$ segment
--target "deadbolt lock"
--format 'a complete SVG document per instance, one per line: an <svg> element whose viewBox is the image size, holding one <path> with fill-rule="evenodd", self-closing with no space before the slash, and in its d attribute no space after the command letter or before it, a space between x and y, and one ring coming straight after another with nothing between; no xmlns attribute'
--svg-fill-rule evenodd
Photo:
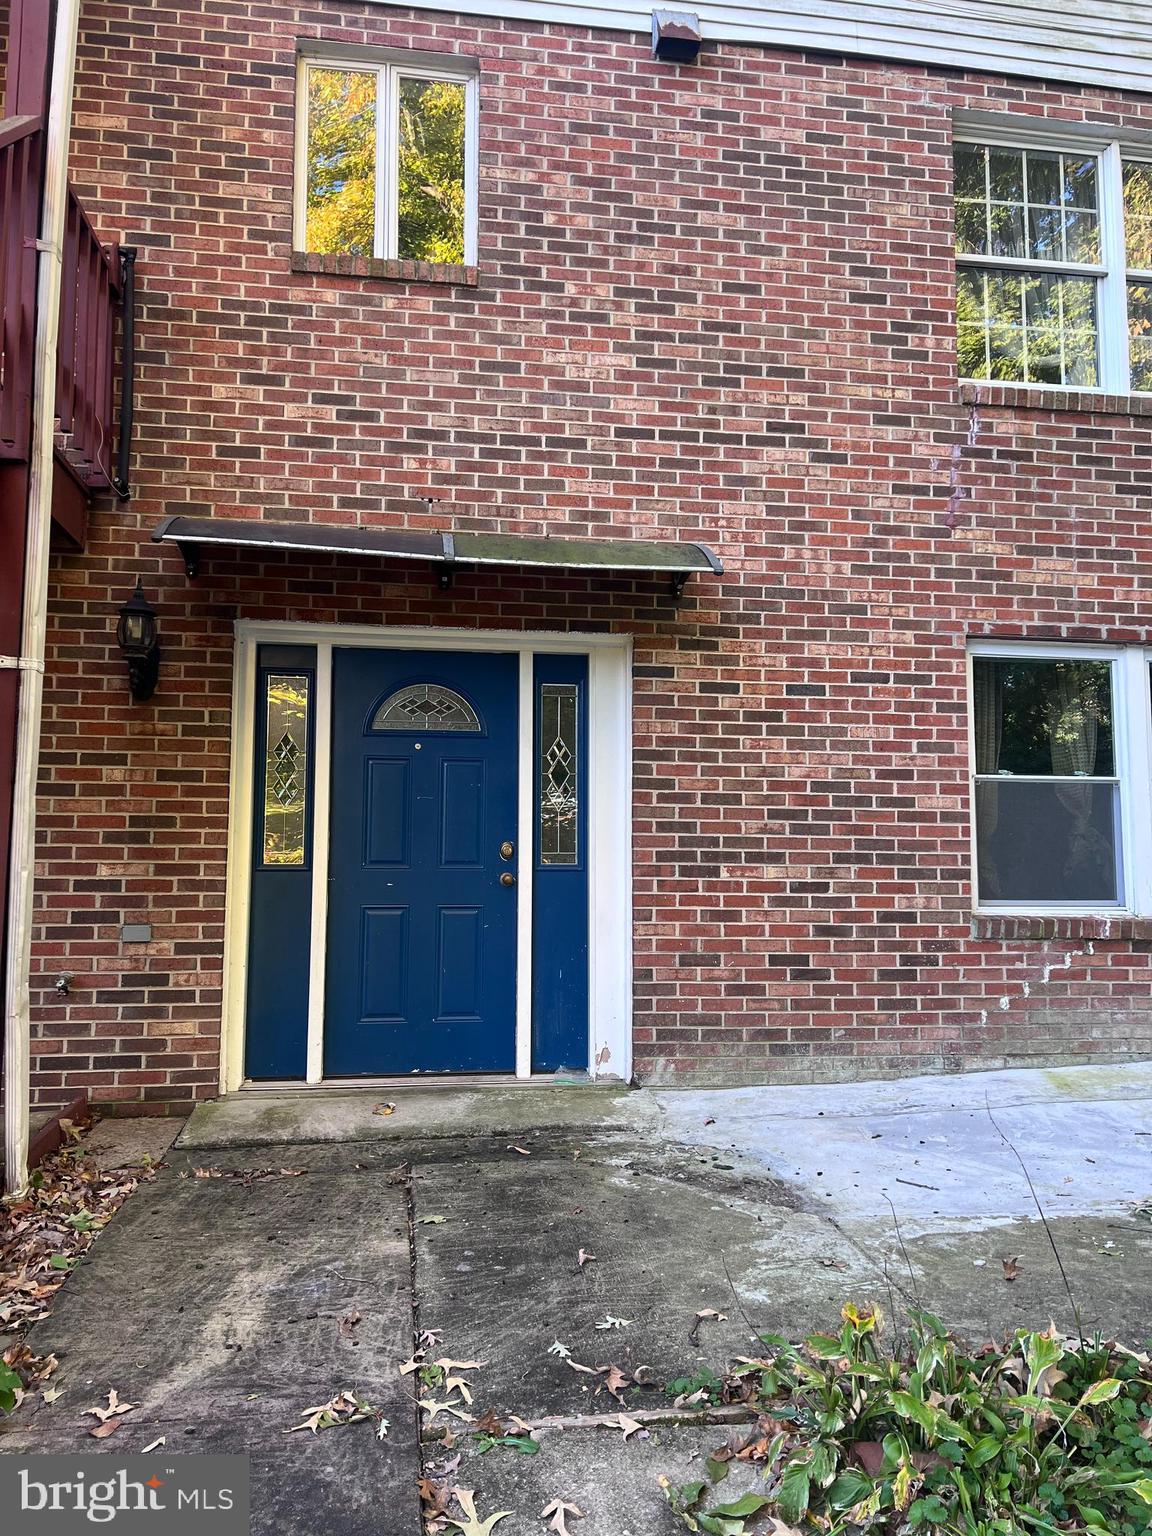
<svg viewBox="0 0 1152 1536"><path fill-rule="evenodd" d="M501 859L506 861L511 859L515 853L514 844L510 841L503 841L500 846L499 852Z"/></svg>

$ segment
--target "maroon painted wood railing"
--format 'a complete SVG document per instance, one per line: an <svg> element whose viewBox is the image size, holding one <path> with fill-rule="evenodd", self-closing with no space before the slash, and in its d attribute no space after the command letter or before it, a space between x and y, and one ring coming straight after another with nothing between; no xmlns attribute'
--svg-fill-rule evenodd
<svg viewBox="0 0 1152 1536"><path fill-rule="evenodd" d="M125 290L131 293L132 252L102 243L73 189L69 186L62 257L59 333L56 366L56 458L88 494L109 489L126 496L127 452L131 416L133 327ZM43 137L39 119L24 117L0 121L0 459L24 460L28 457L34 368L33 354ZM120 422L116 416L116 366L118 349L122 360Z"/></svg>
<svg viewBox="0 0 1152 1536"><path fill-rule="evenodd" d="M38 232L42 146L42 130L37 117L16 117L0 121L0 459L25 459L28 454L33 377L34 317L37 266L36 243Z"/></svg>
<svg viewBox="0 0 1152 1536"><path fill-rule="evenodd" d="M103 246L73 189L69 186L64 243L57 376L58 454L87 490L116 489L115 363L118 323L123 301L120 252L116 246Z"/></svg>

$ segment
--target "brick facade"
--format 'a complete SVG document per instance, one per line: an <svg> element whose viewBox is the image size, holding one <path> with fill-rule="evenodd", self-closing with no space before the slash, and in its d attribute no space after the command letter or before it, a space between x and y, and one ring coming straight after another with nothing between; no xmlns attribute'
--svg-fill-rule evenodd
<svg viewBox="0 0 1152 1536"><path fill-rule="evenodd" d="M1152 128L1152 100L753 47L711 46L692 69L652 63L645 38L328 1L106 3L84 7L72 178L105 232L141 249L136 497L94 510L87 552L54 561L43 774L33 1089L42 1104L88 1094L156 1111L216 1092L221 1009L233 621L238 617L624 630L635 638L635 1035L638 1077L664 1083L802 1080L1009 1064L1102 1061L1146 1053L1152 1033L1152 924L971 918L964 638L984 633L1146 639L1151 422L1103 396L1073 410L1026 391L960 390L954 358L950 122L954 108L980 107ZM306 270L290 256L295 43L314 37L466 53L482 62L480 262L447 284ZM176 513L707 539L724 555L726 575L692 581L679 607L651 582L513 573L465 576L444 595L424 569L375 568L341 558L214 556L195 583L147 537L161 516ZM132 706L113 639L114 616L139 571L160 615L165 662L156 701ZM121 944L121 923L151 922L151 944Z"/></svg>

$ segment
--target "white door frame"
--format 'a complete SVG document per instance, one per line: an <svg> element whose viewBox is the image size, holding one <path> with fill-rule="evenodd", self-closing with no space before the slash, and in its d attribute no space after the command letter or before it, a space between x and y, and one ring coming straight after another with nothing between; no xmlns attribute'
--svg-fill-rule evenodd
<svg viewBox="0 0 1152 1536"><path fill-rule="evenodd" d="M515 653L519 658L519 811L522 843L528 847L534 809L534 717L533 658L537 653L589 656L588 809L589 845L589 1075L629 1080L632 1072L632 990L631 637L619 635L326 624L238 620L235 636L220 1092L232 1092L244 1086L245 1025L252 856L257 649L261 645L304 645L316 647L315 721L311 940L306 1084L322 1085L331 763L332 653L337 646ZM517 931L516 1077L531 1078L532 918L532 858L528 858L520 873Z"/></svg>

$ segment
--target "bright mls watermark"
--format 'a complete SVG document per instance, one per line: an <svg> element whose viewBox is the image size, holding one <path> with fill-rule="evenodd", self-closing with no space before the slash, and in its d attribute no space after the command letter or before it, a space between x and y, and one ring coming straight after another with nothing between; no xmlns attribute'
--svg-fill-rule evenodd
<svg viewBox="0 0 1152 1536"><path fill-rule="evenodd" d="M249 1536L249 1460L240 1455L161 1455L122 1457L106 1455L0 1455L0 1507L4 1536L72 1536L98 1527L144 1536Z"/></svg>

